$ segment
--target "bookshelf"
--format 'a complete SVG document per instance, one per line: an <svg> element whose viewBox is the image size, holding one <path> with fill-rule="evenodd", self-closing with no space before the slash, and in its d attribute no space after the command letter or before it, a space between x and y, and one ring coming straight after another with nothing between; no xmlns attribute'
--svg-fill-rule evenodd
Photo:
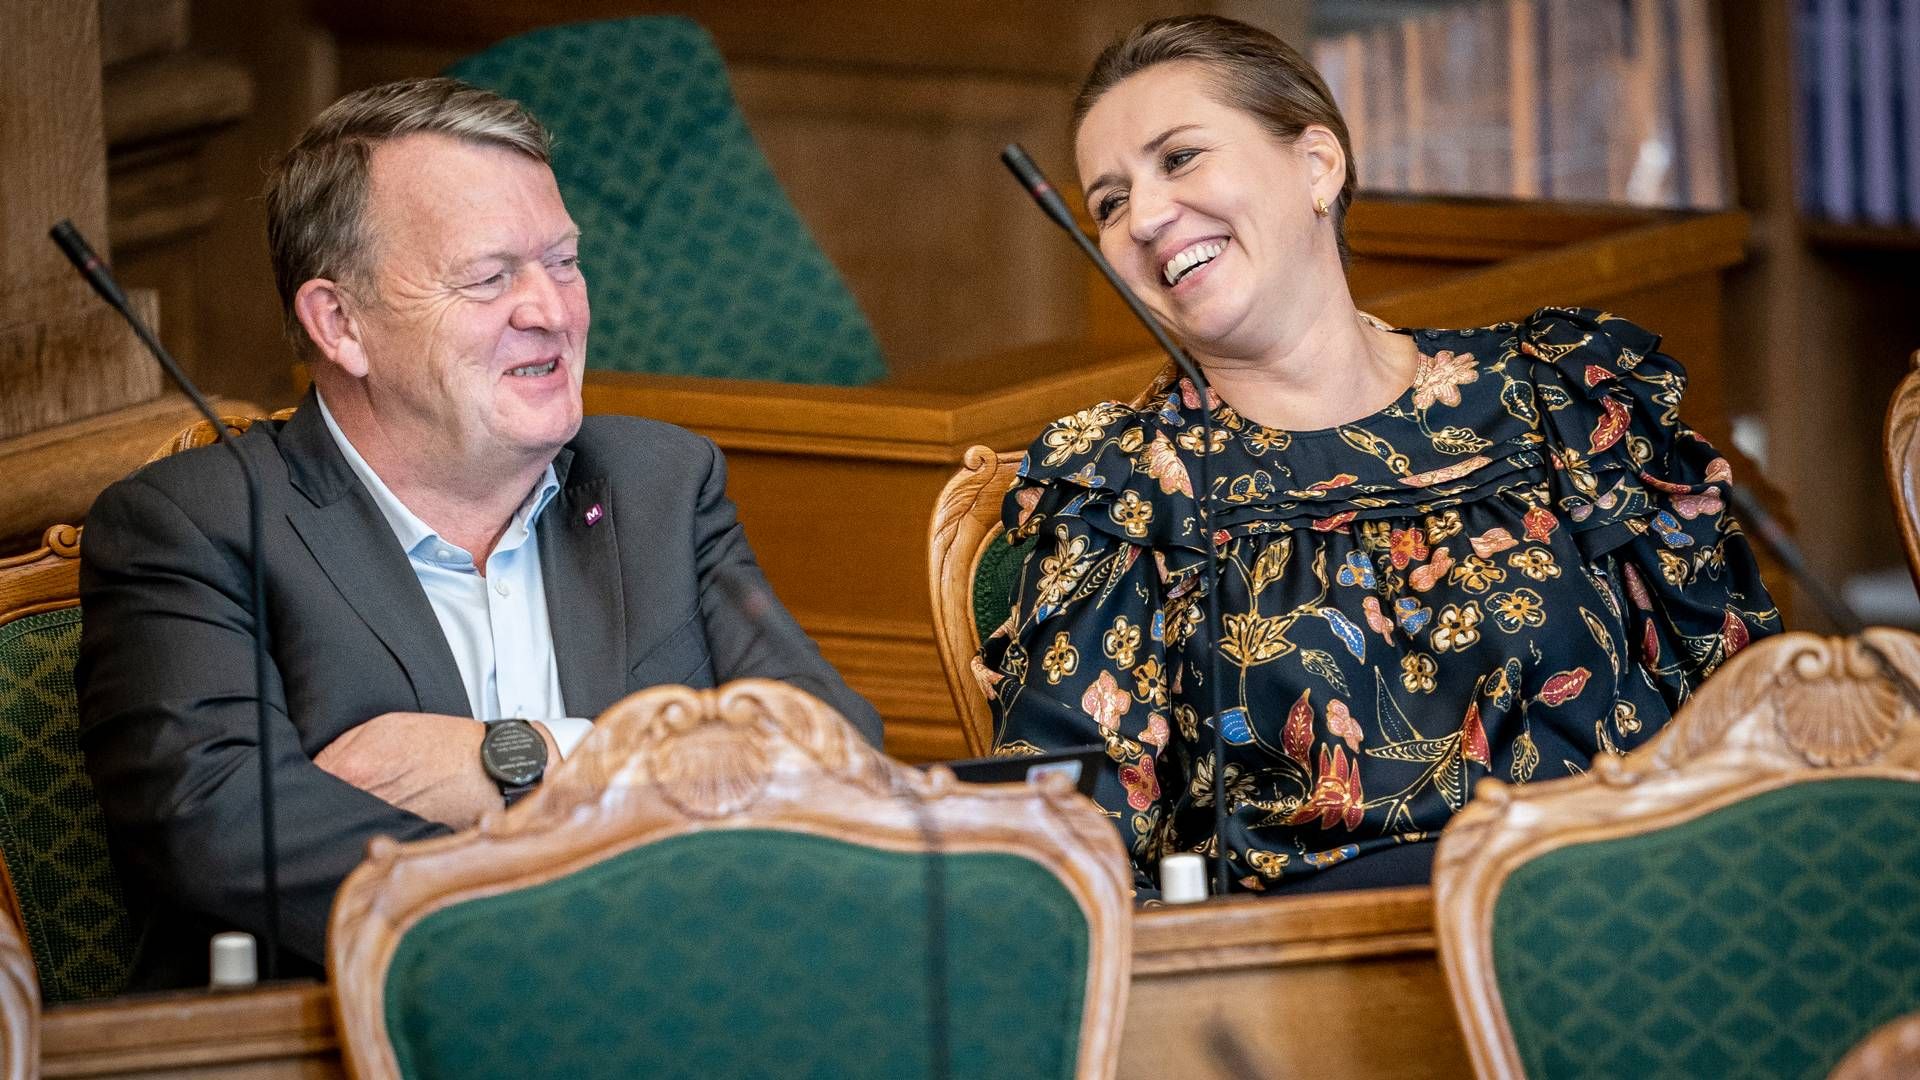
<svg viewBox="0 0 1920 1080"><path fill-rule="evenodd" d="M1710 210L1726 209L1731 203L1719 42L1714 30L1715 0L1459 0L1448 3L1354 4L1316 5L1312 54L1350 125L1362 187L1375 192L1490 196Z"/></svg>
<svg viewBox="0 0 1920 1080"><path fill-rule="evenodd" d="M1807 219L1802 222L1802 230L1806 243L1814 248L1833 253L1843 253L1851 251L1903 251L1920 253L1920 227L1881 226ZM1920 266L1914 266L1915 277L1920 279Z"/></svg>
<svg viewBox="0 0 1920 1080"><path fill-rule="evenodd" d="M1799 537L1815 570L1834 581L1904 563L1881 463L1883 412L1920 339L1920 230L1910 225L1878 225L1831 218L1807 170L1818 162L1802 143L1813 127L1803 47L1805 0L1720 0L1719 32L1727 63L1728 111L1737 201L1755 220L1749 260L1728 278L1726 343L1729 358L1745 357L1753 377L1729 383L1732 410L1752 418L1764 435L1764 468L1791 504ZM1825 629L1812 620L1810 604L1800 603L1808 628Z"/></svg>
<svg viewBox="0 0 1920 1080"><path fill-rule="evenodd" d="M1904 233L1920 227L1920 5L1918 0L1791 0L1792 76L1797 105L1797 188L1802 214L1825 221Z"/></svg>

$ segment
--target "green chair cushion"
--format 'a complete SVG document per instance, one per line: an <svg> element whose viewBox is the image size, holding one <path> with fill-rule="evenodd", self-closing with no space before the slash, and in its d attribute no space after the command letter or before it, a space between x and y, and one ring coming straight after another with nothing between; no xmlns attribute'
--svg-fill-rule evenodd
<svg viewBox="0 0 1920 1080"><path fill-rule="evenodd" d="M952 1078L1068 1078L1074 1073L1089 956L1089 923L1063 885L1036 862L1000 853L921 854L884 851L803 833L745 829L703 832L649 844L543 885L450 906L421 920L402 937L385 983L385 1018L403 1076L415 1078L700 1078L772 1076L826 1080L909 1080L929 1073L927 858L942 858Z"/></svg>
<svg viewBox="0 0 1920 1080"><path fill-rule="evenodd" d="M885 375L885 363L863 314L784 193L736 107L722 60L706 31L682 17L648 17L555 26L512 38L449 67L448 74L519 100L555 134L553 168L571 213L582 231L582 256L594 303L590 366L612 370L840 385L866 384Z"/></svg>
<svg viewBox="0 0 1920 1080"><path fill-rule="evenodd" d="M1880 1024L1920 1005L1920 783L1873 779L1836 779L1802 783L1769 792L1653 834L1563 847L1517 868L1501 891L1494 911L1493 948L1497 979L1528 1077L1824 1077L1851 1046Z"/></svg>
<svg viewBox="0 0 1920 1080"><path fill-rule="evenodd" d="M1005 622L1011 609L1013 591L1026 557L1038 540L1031 536L1016 544L1006 544L1006 533L1000 532L982 553L974 573L972 595L979 644L984 647L987 637Z"/></svg>
<svg viewBox="0 0 1920 1080"><path fill-rule="evenodd" d="M126 987L137 942L123 890L106 845L103 816L79 748L73 668L79 652L81 609L76 606L28 616L0 625L0 849L22 910L25 932L37 969L45 1004L112 996Z"/></svg>

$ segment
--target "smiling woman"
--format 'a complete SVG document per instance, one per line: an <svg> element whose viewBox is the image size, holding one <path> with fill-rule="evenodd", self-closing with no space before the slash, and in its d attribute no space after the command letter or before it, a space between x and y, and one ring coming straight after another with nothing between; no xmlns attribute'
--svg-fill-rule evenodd
<svg viewBox="0 0 1920 1080"><path fill-rule="evenodd" d="M1485 775L1519 784L1569 774L1650 738L1696 685L1749 640L1780 628L1743 536L1725 513L1729 463L1678 419L1685 374L1651 333L1608 313L1555 307L1480 330L1395 330L1356 310L1344 275L1341 224L1355 181L1345 125L1318 75L1283 41L1236 22L1204 15L1145 23L1102 53L1076 104L1076 157L1103 253L1206 371L1212 391L1164 376L1134 407L1108 401L1054 423L1030 449L1003 510L1010 541L1037 539L977 669L996 709L996 751L1015 755L1100 743L1111 759L1096 792L1131 848L1139 894L1153 896L1162 855L1214 848L1212 747L1226 743L1227 853L1239 888L1297 890L1425 881L1431 841ZM1201 614L1213 589L1223 614L1217 638ZM1210 491L1191 481L1202 454ZM1203 498L1216 531L1199 530Z"/></svg>

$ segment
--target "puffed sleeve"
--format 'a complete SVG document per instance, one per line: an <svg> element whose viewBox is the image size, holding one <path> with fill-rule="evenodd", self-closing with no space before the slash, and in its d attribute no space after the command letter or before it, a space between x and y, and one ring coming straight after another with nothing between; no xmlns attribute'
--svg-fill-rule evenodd
<svg viewBox="0 0 1920 1080"><path fill-rule="evenodd" d="M1109 402L1054 423L1030 449L1003 509L1009 543L1035 539L1014 584L1009 620L988 639L976 670L995 710L995 753L1030 754L1097 745L1105 747L1108 767L1096 778L1095 800L1119 820L1137 866L1153 866L1167 826L1169 795L1159 784L1170 739L1167 617L1162 604L1179 598L1195 578L1180 569L1194 561L1178 546L1171 561L1161 549L1172 530L1191 529L1192 514L1178 514L1180 504L1192 505L1183 470L1171 453L1160 455L1133 410ZM1144 872L1136 878L1137 889L1152 890L1153 882Z"/></svg>
<svg viewBox="0 0 1920 1080"><path fill-rule="evenodd" d="M1779 613L1761 580L1752 551L1726 503L1733 473L1727 459L1678 417L1687 377L1679 362L1659 351L1659 336L1611 314L1583 309L1545 309L1521 325L1516 351L1531 363L1533 397L1556 473L1555 498L1590 566L1624 594L1624 621L1638 663L1672 706L1748 641L1780 630Z"/></svg>

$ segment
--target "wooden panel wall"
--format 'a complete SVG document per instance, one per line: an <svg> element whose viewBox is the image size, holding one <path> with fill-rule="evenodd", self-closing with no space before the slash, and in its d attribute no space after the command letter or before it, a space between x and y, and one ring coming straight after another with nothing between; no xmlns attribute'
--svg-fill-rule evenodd
<svg viewBox="0 0 1920 1080"><path fill-rule="evenodd" d="M50 0L22 0L8 6L6 61L0 64L0 140L7 148L0 169L0 361L0 441L149 400L159 392L158 374L115 314L96 299L46 234L53 222L66 217L99 249L106 244L105 157L101 132L100 55L97 14L89 5Z"/></svg>
<svg viewBox="0 0 1920 1080"><path fill-rule="evenodd" d="M181 52L188 38L187 0L70 2L8 4L5 63L0 72L0 187L0 419L0 551L32 548L46 525L79 520L98 490L143 461L158 442L184 424L184 399L163 392L162 374L121 318L91 293L46 235L54 221L69 217L100 255L110 260L141 318L167 332L175 350L193 356L194 275L182 269L191 239L220 208L200 173L201 151L211 133L246 110L249 83L239 65Z"/></svg>
<svg viewBox="0 0 1920 1080"><path fill-rule="evenodd" d="M1100 44L1145 17L1208 8L1257 21L1296 39L1305 33L1311 0L1094 0L1041 4L1010 0L933 0L905 5L873 0L571 0L429 0L401 5L368 0L194 0L192 38L199 50L244 64L255 85L254 115L214 145L208 187L225 203L192 258L195 372L218 390L274 404L292 403L285 370L293 355L278 333L278 310L264 252L264 216L257 199L264 167L333 96L386 79L431 72L502 37L556 21L670 13L691 16L715 34L749 123L816 238L844 273L896 368L1069 335L1086 321L1086 298L1072 250L1024 199L996 160L1001 144L1021 140L1051 174L1071 177L1065 127L1071 93Z"/></svg>

